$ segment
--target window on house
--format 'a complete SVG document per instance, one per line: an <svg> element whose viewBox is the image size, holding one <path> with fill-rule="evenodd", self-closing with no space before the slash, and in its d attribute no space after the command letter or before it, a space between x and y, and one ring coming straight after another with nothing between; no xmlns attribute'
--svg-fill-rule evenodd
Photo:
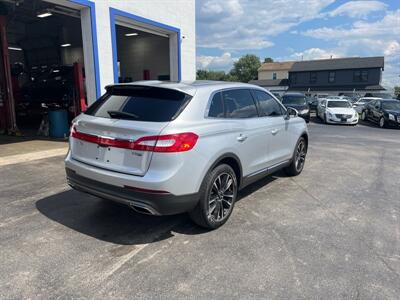
<svg viewBox="0 0 400 300"><path fill-rule="evenodd" d="M312 83L316 83L317 81L317 73L315 72L310 72L310 81L308 82Z"/></svg>
<svg viewBox="0 0 400 300"><path fill-rule="evenodd" d="M335 82L336 72L332 71L330 73L329 71L328 81L329 83L333 83Z"/></svg>
<svg viewBox="0 0 400 300"><path fill-rule="evenodd" d="M273 73L272 75L272 79L275 80L277 79L277 73Z"/></svg>
<svg viewBox="0 0 400 300"><path fill-rule="evenodd" d="M353 81L356 82L367 82L368 80L368 71L366 70L356 70L358 71L354 71L353 76Z"/></svg>
<svg viewBox="0 0 400 300"><path fill-rule="evenodd" d="M368 71L364 70L362 71L361 72L361 81L363 82L367 82L368 80Z"/></svg>
<svg viewBox="0 0 400 300"><path fill-rule="evenodd" d="M296 84L297 83L297 79L296 76L297 78L296 74L291 73L289 79L290 77L290 83L292 84Z"/></svg>

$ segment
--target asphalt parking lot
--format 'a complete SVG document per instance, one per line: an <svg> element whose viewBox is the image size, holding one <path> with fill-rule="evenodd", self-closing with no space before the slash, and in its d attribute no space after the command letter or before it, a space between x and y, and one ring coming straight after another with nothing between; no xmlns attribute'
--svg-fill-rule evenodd
<svg viewBox="0 0 400 300"><path fill-rule="evenodd" d="M290 179L280 172L244 189L229 222L217 231L207 232L194 226L186 215L167 217L154 217L139 215L127 208L72 190L66 185L62 156L0 166L0 257L0 299L89 298L179 299L183 298L210 299L398 299L400 294L400 130L380 129L372 125L362 124L355 127L327 125L311 122L310 127L310 145L306 165L302 175Z"/></svg>

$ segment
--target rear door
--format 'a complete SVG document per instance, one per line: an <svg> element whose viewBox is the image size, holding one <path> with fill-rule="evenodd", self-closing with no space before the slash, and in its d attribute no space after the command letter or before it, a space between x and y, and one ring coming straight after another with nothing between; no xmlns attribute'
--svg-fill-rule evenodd
<svg viewBox="0 0 400 300"><path fill-rule="evenodd" d="M269 167L284 161L291 157L294 146L290 144L293 139L290 135L291 133L291 127L290 120L285 120L284 116L285 112L284 108L268 93L260 90L254 90L254 94L259 104L262 122L267 126L265 134L266 136L268 147L268 165Z"/></svg>
<svg viewBox="0 0 400 300"><path fill-rule="evenodd" d="M268 152L266 136L267 124L259 118L257 107L252 95L249 89L232 89L223 91L221 93L222 100L225 113L225 118L232 119L232 129L235 134L233 143L234 143L241 161L243 169L243 175L245 176L256 172L267 167Z"/></svg>
<svg viewBox="0 0 400 300"><path fill-rule="evenodd" d="M379 121L380 117L382 116L381 111L381 101L376 101L373 106L371 112L371 116L375 121Z"/></svg>
<svg viewBox="0 0 400 300"><path fill-rule="evenodd" d="M157 136L184 108L191 97L181 92L164 88L133 86L118 86L110 87L105 95L98 100L76 119L70 140L72 158L87 164L104 169L135 175L143 176L148 169L152 155L152 151L137 150L136 144L145 137ZM151 147L155 145L154 139L150 142L143 141L144 145Z"/></svg>

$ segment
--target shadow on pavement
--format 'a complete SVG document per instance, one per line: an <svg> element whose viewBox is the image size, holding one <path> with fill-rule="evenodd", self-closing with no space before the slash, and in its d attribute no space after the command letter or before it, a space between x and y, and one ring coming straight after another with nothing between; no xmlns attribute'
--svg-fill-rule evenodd
<svg viewBox="0 0 400 300"><path fill-rule="evenodd" d="M209 231L199 227L192 222L187 214L176 215L172 216L150 216L137 213L125 205L119 204L83 193L73 190L68 190L36 201L36 207L43 215L56 222L76 231L100 240L117 244L125 245L144 244L151 243L171 238L176 233L190 235L207 233ZM241 200L257 190L263 187L276 179L276 176L269 176L262 179L240 191L237 202Z"/></svg>

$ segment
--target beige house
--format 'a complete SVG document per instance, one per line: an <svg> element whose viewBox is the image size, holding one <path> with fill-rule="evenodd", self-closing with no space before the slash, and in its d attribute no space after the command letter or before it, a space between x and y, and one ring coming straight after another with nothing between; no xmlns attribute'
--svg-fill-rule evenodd
<svg viewBox="0 0 400 300"><path fill-rule="evenodd" d="M289 71L292 67L295 62L294 61L290 61L288 62L281 62L263 63L259 69L258 70L258 80L271 80L288 79L289 77Z"/></svg>
<svg viewBox="0 0 400 300"><path fill-rule="evenodd" d="M285 92L289 87L289 72L296 61L290 61L286 62L281 62L263 63L258 70L258 80L253 80L249 82L252 84L258 85L267 89L274 93L281 94Z"/></svg>

